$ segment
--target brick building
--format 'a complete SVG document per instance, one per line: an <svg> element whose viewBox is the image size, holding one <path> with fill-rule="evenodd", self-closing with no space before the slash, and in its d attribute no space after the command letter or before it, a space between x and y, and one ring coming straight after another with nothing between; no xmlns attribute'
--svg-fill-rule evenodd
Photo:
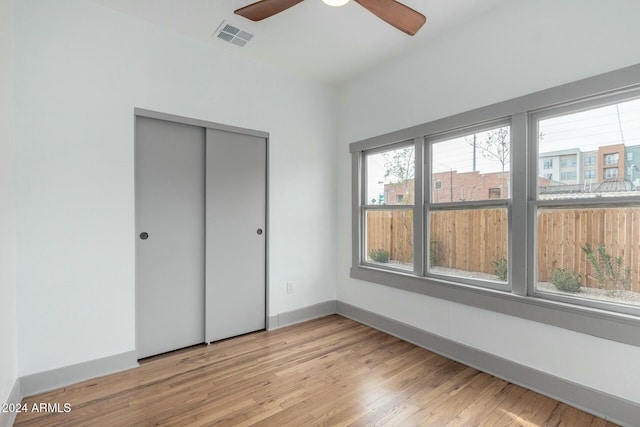
<svg viewBox="0 0 640 427"><path fill-rule="evenodd" d="M456 171L433 173L431 194L433 202L438 203L498 199L510 197L510 177L508 172L481 173L477 171L460 173ZM384 203L393 205L402 204L411 204L415 201L413 180L409 180L405 183L385 184L384 189ZM543 178L539 178L540 185L550 186L551 181Z"/></svg>
<svg viewBox="0 0 640 427"><path fill-rule="evenodd" d="M510 195L510 176L509 172L481 173L479 171L459 173L455 171L434 173L432 180L432 201L437 203L440 202L452 202L482 200L508 198Z"/></svg>

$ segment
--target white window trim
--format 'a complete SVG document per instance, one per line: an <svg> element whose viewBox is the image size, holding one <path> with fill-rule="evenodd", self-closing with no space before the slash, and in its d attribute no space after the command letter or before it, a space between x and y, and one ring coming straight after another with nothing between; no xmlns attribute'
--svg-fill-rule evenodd
<svg viewBox="0 0 640 427"><path fill-rule="evenodd" d="M532 201L529 197L537 191L537 179L531 179L531 171L538 168L537 150L530 135L530 116L560 105L569 110L588 109L590 104L597 105L614 93L621 98L640 94L640 64L538 92L427 123L349 144L352 155L352 260L351 277L522 318L552 325L640 347L640 316L634 306L631 311L611 311L611 304L607 303L590 305L581 300L577 302L570 297L549 298L547 294L540 296L533 289L535 268L526 268L532 264L534 250L528 241L534 235L532 216L537 206L553 206L558 201ZM425 158L422 151L424 136L456 132L464 133L479 124L486 124L510 117L512 144L524 144L525 149L511 150L512 194L509 216L509 265L511 292L458 282L449 277L425 276L424 220L427 210L423 199L432 191L430 179L422 189ZM416 192L414 212L414 254L415 264L413 272L391 271L361 264L362 225L361 216L362 179L360 174L363 151L376 149L413 139L416 149ZM607 198L606 204L626 204L634 201ZM527 166L514 168L514 164Z"/></svg>

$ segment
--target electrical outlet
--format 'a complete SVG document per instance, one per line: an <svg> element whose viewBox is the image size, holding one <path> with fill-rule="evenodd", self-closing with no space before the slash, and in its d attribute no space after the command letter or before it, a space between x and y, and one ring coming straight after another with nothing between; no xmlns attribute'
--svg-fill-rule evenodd
<svg viewBox="0 0 640 427"><path fill-rule="evenodd" d="M293 282L287 282L286 287L288 295L294 293L294 286Z"/></svg>

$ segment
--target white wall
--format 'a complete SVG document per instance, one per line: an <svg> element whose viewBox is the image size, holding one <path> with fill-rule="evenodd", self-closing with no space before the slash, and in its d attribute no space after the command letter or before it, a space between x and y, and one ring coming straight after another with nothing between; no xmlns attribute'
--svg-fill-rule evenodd
<svg viewBox="0 0 640 427"><path fill-rule="evenodd" d="M0 7L0 193L0 403L5 402L15 382L17 375L17 333L16 310L16 220L14 200L13 166L14 160L13 98L13 0L0 0Z"/></svg>
<svg viewBox="0 0 640 427"><path fill-rule="evenodd" d="M240 58L209 45L197 42L85 1L64 0L56 1L22 0L16 4L16 71L15 75L18 242L18 301L19 375L24 375L134 350L134 197L133 144L134 106L270 132L270 315L276 314L335 298L335 184L335 90ZM285 286L287 280L295 281L295 293L287 296Z"/></svg>
<svg viewBox="0 0 640 427"><path fill-rule="evenodd" d="M349 278L351 235L350 185L351 179L348 143L433 120L640 62L640 27L636 19L640 16L640 3L636 0L619 0L608 2L576 0L513 0L426 45L416 54L401 57L345 84L340 93L339 141L339 202L338 299L453 340L563 378L640 403L640 348L600 339L566 330Z"/></svg>

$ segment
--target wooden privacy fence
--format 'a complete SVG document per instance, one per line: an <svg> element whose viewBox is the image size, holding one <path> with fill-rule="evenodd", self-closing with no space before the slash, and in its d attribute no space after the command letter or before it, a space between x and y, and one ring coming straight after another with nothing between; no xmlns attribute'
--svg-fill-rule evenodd
<svg viewBox="0 0 640 427"><path fill-rule="evenodd" d="M400 210L398 211L371 211L367 212L367 244L366 253L369 254L372 249L383 249L389 252L389 259L405 263L411 263L413 260L413 212L410 210Z"/></svg>
<svg viewBox="0 0 640 427"><path fill-rule="evenodd" d="M493 274L495 269L491 262L497 262L508 257L508 233L507 212L505 208L490 209L458 210L432 212L430 217L431 259L433 265L478 272Z"/></svg>
<svg viewBox="0 0 640 427"><path fill-rule="evenodd" d="M630 267L632 271L632 290L640 293L640 208L593 208L591 209L580 209L540 210L538 216L538 280L543 281L551 281L552 268L566 268L582 277L582 284L591 287L598 287L598 282L594 277L593 269L582 249L589 242L595 251L598 246L606 246L606 252L614 258L621 256L623 267Z"/></svg>
<svg viewBox="0 0 640 427"><path fill-rule="evenodd" d="M537 250L538 280L550 282L553 268L565 268L581 276L583 285L590 287L599 287L593 275L592 267L582 249L589 242L595 250L599 246L606 246L606 252L614 257L623 256L623 267L630 267L632 271L632 290L640 293L640 208L597 208L587 209L578 208L574 209L552 209L540 210L538 215ZM506 208L439 211L431 212L430 223L431 264L462 270L495 274L495 269L492 263L508 256L508 229ZM371 249L386 249L390 254L390 259L402 262L413 262L413 219L411 211L368 211L367 216L367 255Z"/></svg>

